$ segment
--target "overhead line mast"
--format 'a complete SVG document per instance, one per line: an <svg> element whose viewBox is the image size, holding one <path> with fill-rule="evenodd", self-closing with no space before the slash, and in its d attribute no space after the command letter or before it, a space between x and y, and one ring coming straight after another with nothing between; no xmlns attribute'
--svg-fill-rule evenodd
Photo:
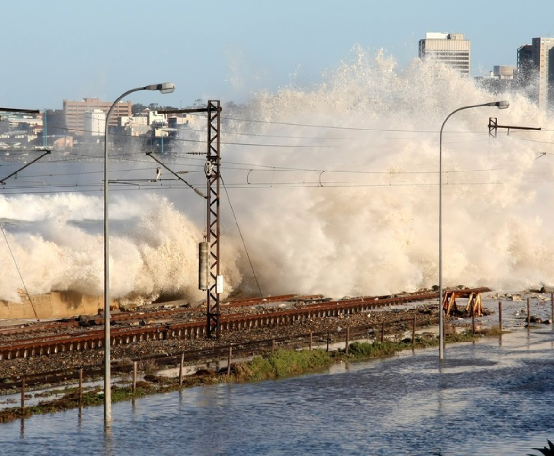
<svg viewBox="0 0 554 456"><path fill-rule="evenodd" d="M500 127L508 130L508 136L511 130L529 130L540 131L542 127L529 127L517 126L499 125L496 117L489 117L489 122L488 126L489 130L489 137L497 138L497 131Z"/></svg>
<svg viewBox="0 0 554 456"><path fill-rule="evenodd" d="M208 267L207 281L205 288L207 292L206 300L207 312L207 324L206 331L207 337L213 337L220 338L220 295L223 291L223 278L220 271L220 175L221 157L220 153L221 137L221 108L219 100L209 100L206 108L196 108L172 110L161 110L157 112L162 114L193 113L207 113L208 128L207 133L207 145L205 171L207 181L206 208L206 240L208 252ZM202 276L202 270L199 275Z"/></svg>

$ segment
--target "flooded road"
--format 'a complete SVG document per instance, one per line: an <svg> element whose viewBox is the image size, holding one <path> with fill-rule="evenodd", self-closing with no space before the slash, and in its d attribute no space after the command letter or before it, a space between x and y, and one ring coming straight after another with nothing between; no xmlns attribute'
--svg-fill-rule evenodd
<svg viewBox="0 0 554 456"><path fill-rule="evenodd" d="M547 438L554 439L554 391L552 386L554 375L554 334L549 325L531 330L521 329L497 338L484 339L477 343L468 343L446 346L444 363L439 363L437 349L405 352L393 358L353 364L342 364L318 374L251 384L232 384L198 388L145 398L134 402L113 404L113 429L108 433L103 432L103 407L84 409L81 415L75 410L53 415L35 416L25 421L1 425L0 445L4 454L168 455L183 454L206 455L297 455L302 454L335 455L347 454L360 455L459 455L480 454L523 455L533 452L532 447L544 447Z"/></svg>

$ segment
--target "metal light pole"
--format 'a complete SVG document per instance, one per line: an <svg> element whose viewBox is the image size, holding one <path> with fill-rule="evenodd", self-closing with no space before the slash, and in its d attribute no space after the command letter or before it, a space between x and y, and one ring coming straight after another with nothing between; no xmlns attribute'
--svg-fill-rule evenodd
<svg viewBox="0 0 554 456"><path fill-rule="evenodd" d="M504 100L503 101L499 101L480 104L461 107L455 110L448 115L442 124L440 131L439 148L439 356L440 360L444 359L444 332L443 299L442 274L442 140L443 130L446 123L451 116L459 111L472 108L494 106L498 107L498 109L505 109L509 107L509 102Z"/></svg>
<svg viewBox="0 0 554 456"><path fill-rule="evenodd" d="M105 121L104 148L104 337L104 365L105 369L104 382L104 421L107 428L111 423L111 379L110 346L111 342L110 329L110 299L109 266L109 238L108 189L109 185L108 174L108 140L109 120L113 109L119 101L131 93L144 90L158 90L162 93L170 93L174 91L175 87L174 83L163 83L150 85L129 90L124 93L115 100L108 111Z"/></svg>

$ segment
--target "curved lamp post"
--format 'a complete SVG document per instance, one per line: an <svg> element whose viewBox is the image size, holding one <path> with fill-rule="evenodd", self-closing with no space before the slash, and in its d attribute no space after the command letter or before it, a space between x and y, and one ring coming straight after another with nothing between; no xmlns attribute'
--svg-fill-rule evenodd
<svg viewBox="0 0 554 456"><path fill-rule="evenodd" d="M455 110L448 115L442 124L440 131L439 148L439 357L441 361L444 357L444 333L443 298L442 275L442 137L445 124L452 115L462 110L473 108L495 106L499 109L505 109L509 107L509 102L504 100L503 101L499 101L480 104L461 107Z"/></svg>
<svg viewBox="0 0 554 456"><path fill-rule="evenodd" d="M135 88L127 91L117 98L108 110L105 121L104 146L104 353L104 365L105 369L104 384L104 412L105 426L109 426L111 422L111 366L110 359L111 355L110 344L110 300L109 267L109 236L108 223L109 219L108 212L108 189L109 185L108 174L108 138L109 122L112 111L119 101L131 93L144 90L157 90L164 94L173 92L175 88L174 83L166 83L156 84Z"/></svg>

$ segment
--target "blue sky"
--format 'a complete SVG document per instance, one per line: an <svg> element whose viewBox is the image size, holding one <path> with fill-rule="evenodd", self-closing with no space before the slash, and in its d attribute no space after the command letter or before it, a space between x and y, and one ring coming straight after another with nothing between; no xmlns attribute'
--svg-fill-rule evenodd
<svg viewBox="0 0 554 456"><path fill-rule="evenodd" d="M131 95L132 101L146 104L153 102L185 107L198 98L242 102L258 91L265 90L272 92L291 83L306 87L319 80L323 72L350 58L353 47L357 44L368 50L384 49L387 54L395 57L400 69L417 56L418 41L428 31L464 33L472 44L472 76L485 74L497 64L516 65L516 49L534 37L554 35L554 1L538 0L528 5L513 1L495 2L468 0L461 2L397 0L393 2L353 0L233 0L189 1L99 0L88 2L73 0L26 0L2 2L2 35L3 47L0 93L0 106L36 109L62 109L63 99L74 100L90 97L112 100L128 89L157 82L172 81L178 86L174 94L164 96L144 92Z"/></svg>

